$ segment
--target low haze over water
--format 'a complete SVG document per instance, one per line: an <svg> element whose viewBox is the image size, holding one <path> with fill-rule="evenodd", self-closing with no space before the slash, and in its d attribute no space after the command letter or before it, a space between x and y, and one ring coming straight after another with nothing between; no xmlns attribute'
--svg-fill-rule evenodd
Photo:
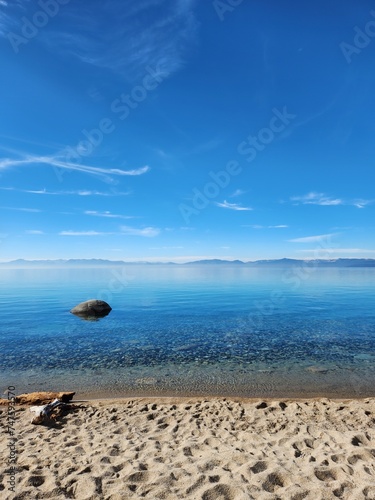
<svg viewBox="0 0 375 500"><path fill-rule="evenodd" d="M258 396L329 395L364 396L375 395L375 268L349 269L292 268L260 269L226 265L126 265L125 266L81 269L64 267L57 269L4 269L0 270L1 358L1 378L3 387L14 385L18 393L36 390L75 390L79 394L109 396L158 394L181 395L189 394ZM77 304L91 297L108 301L113 309L109 315L97 321L84 321L68 311Z"/></svg>

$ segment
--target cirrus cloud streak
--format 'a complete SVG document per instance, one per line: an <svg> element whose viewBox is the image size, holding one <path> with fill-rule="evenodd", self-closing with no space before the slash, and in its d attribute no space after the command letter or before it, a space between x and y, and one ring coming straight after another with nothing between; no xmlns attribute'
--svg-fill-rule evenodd
<svg viewBox="0 0 375 500"><path fill-rule="evenodd" d="M219 207L233 210L238 211L249 211L254 210L250 207L244 207L236 203L231 203L225 200L223 201L225 202L215 202L215 204Z"/></svg>
<svg viewBox="0 0 375 500"><path fill-rule="evenodd" d="M331 206L338 206L343 205L354 206L358 208L363 208L367 205L372 203L372 200L358 199L346 200L339 198L335 198L327 195L323 193L313 192L308 193L308 194L300 196L294 196L289 199L296 205L308 205Z"/></svg>
<svg viewBox="0 0 375 500"><path fill-rule="evenodd" d="M316 235L312 236L296 238L288 240L289 242L296 243L317 243L331 239L331 238L337 234L338 233L332 233L328 234Z"/></svg>
<svg viewBox="0 0 375 500"><path fill-rule="evenodd" d="M99 176L115 175L116 176L138 176L147 173L150 169L150 167L146 165L137 169L126 170L114 168L107 168L84 165L74 163L65 160L63 156L60 155L50 156L29 155L21 159L5 158L0 159L0 170L14 167L46 165L57 168L86 173Z"/></svg>

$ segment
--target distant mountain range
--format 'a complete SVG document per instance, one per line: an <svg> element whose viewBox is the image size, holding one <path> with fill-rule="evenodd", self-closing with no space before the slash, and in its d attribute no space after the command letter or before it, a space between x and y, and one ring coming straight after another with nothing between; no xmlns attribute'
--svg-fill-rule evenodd
<svg viewBox="0 0 375 500"><path fill-rule="evenodd" d="M208 260L203 260L186 263L189 265L193 264L217 265L223 264L230 265L243 265L249 267L292 267L304 265L307 263L319 267L375 267L375 259L350 259L346 258L332 259L323 259L301 260L295 259L283 258L281 259L260 260L254 261L249 261L245 262L240 260L236 260L232 261L216 259Z"/></svg>
<svg viewBox="0 0 375 500"><path fill-rule="evenodd" d="M218 266L222 265L254 267L293 267L305 265L308 263L317 267L375 267L375 259L363 259L359 258L355 259L346 258L305 260L282 258L284 259L277 259L251 261L210 259L193 261L183 264L178 264L171 262L154 262L140 261L136 262L116 261L101 259L78 259L36 260L28 260L20 259L7 262L0 262L0 267L18 268L41 267L99 267L112 266L135 265L148 265L152 266L161 265L173 265L177 266L186 265L203 265Z"/></svg>

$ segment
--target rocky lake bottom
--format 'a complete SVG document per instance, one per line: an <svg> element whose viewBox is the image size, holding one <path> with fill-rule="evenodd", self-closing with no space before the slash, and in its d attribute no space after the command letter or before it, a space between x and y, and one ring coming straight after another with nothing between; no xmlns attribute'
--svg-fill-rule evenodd
<svg viewBox="0 0 375 500"><path fill-rule="evenodd" d="M2 360L0 372L4 387L15 386L18 393L36 390L74 390L83 396L117 397L131 395L219 395L253 397L314 396L362 397L375 396L375 269L318 269L297 283L290 269L247 269L242 267L176 266L130 266L121 268L71 269L1 269L0 274L0 302L1 326L0 345ZM70 309L80 302L93 298L105 300L113 307L108 316L88 321L70 314Z"/></svg>

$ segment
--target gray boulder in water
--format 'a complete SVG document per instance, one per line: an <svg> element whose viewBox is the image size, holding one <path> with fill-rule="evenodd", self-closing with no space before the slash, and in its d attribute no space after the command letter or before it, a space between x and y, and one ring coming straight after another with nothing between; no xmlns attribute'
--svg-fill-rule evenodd
<svg viewBox="0 0 375 500"><path fill-rule="evenodd" d="M104 301L95 299L91 299L81 303L76 306L70 310L71 313L85 319L96 319L108 315L112 309L109 304Z"/></svg>

